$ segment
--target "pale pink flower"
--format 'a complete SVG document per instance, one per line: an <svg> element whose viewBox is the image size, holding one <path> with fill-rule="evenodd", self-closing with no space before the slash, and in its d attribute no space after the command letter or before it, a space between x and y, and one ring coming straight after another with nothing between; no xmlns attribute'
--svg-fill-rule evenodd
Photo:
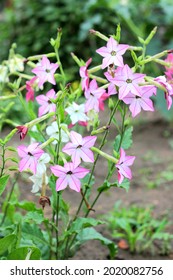
<svg viewBox="0 0 173 280"><path fill-rule="evenodd" d="M110 83L108 87L108 94L109 96L117 94L117 90L114 84L112 83Z"/></svg>
<svg viewBox="0 0 173 280"><path fill-rule="evenodd" d="M23 140L25 137L28 131L28 127L24 126L18 126L16 127L18 131L17 130L17 134L21 135L20 136L20 140Z"/></svg>
<svg viewBox="0 0 173 280"><path fill-rule="evenodd" d="M92 58L91 58L86 62L85 66L80 67L80 68L79 72L82 79L82 90L86 90L88 88L89 82L89 78L88 71L87 69L91 62L92 62Z"/></svg>
<svg viewBox="0 0 173 280"><path fill-rule="evenodd" d="M130 67L127 64L123 66L125 67L118 67L116 73L115 77L112 77L112 79L110 75L110 82L114 84L119 87L119 99L121 99L121 100L130 92L136 95L140 94L141 88L139 85L139 83L144 83L144 78L145 74L135 73L133 73Z"/></svg>
<svg viewBox="0 0 173 280"><path fill-rule="evenodd" d="M165 92L165 97L167 105L168 110L170 109L172 105L172 101L173 89L172 87L166 79L166 77L164 76L160 76L154 79L154 81L155 81L165 88L164 94Z"/></svg>
<svg viewBox="0 0 173 280"><path fill-rule="evenodd" d="M130 166L132 165L135 159L135 156L126 156L126 154L124 150L122 149L124 148L120 148L120 158L117 164L116 163L116 167L118 171L118 180L119 184L121 184L124 178L125 177L129 179L132 179L132 173L129 167Z"/></svg>
<svg viewBox="0 0 173 280"><path fill-rule="evenodd" d="M41 105L39 108L38 116L40 117L41 116L49 112L55 112L56 110L56 104L52 103L51 100L52 99L56 100L56 94L54 90L55 89L52 89L48 91L46 95L40 95L36 97L37 102Z"/></svg>
<svg viewBox="0 0 173 280"><path fill-rule="evenodd" d="M55 85L56 83L54 78L54 74L57 69L60 66L56 63L50 63L49 59L45 56L44 55L38 66L33 69L32 72L38 77L39 81L38 85L40 89L46 81L47 81L52 84Z"/></svg>
<svg viewBox="0 0 173 280"><path fill-rule="evenodd" d="M37 171L37 166L39 158L41 157L44 152L43 150L39 148L39 143L34 143L28 146L22 145L18 146L18 149L17 147L19 157L21 157L22 158L19 164L19 171L21 172L29 168L35 175Z"/></svg>
<svg viewBox="0 0 173 280"><path fill-rule="evenodd" d="M82 137L80 134L74 131L71 131L70 134L70 138L71 142L67 143L62 150L65 153L71 156L73 162L75 166L77 166L81 163L81 159L85 162L94 162L94 155L90 148L93 147L97 138L96 136L87 136L83 138Z"/></svg>
<svg viewBox="0 0 173 280"><path fill-rule="evenodd" d="M96 110L94 111L99 112L99 100L101 96L105 93L105 90L103 88L99 88L95 79L91 81L88 88L84 93L87 100L85 106L85 111L87 112L91 110Z"/></svg>
<svg viewBox="0 0 173 280"><path fill-rule="evenodd" d="M153 103L151 99L150 98L156 91L156 87L146 85L148 86L142 86L141 88L141 92L137 95L134 94L130 92L123 98L123 100L126 104L130 104L129 108L132 113L132 117L134 117L141 112L141 108L142 109L145 111L154 111Z"/></svg>
<svg viewBox="0 0 173 280"><path fill-rule="evenodd" d="M78 166L79 167L75 167L73 162L68 162L66 163L65 163L64 167L59 165L51 166L50 168L52 172L58 179L56 182L56 190L59 191L63 190L64 189L68 186L73 190L80 192L81 183L79 179L83 178L90 172L88 169Z"/></svg>
<svg viewBox="0 0 173 280"><path fill-rule="evenodd" d="M35 82L37 79L37 77L33 77L31 80L27 81L26 82L26 91L27 89L26 97L26 101L30 101L28 100L34 101L34 92Z"/></svg>
<svg viewBox="0 0 173 280"><path fill-rule="evenodd" d="M102 69L106 68L107 67L112 64L116 65L117 66L123 67L123 65L124 65L122 56L126 51L129 47L128 45L122 44L118 44L118 42L114 39L111 37L110 37L107 43L107 46L102 47L96 50L97 53L104 57L103 60L102 65Z"/></svg>

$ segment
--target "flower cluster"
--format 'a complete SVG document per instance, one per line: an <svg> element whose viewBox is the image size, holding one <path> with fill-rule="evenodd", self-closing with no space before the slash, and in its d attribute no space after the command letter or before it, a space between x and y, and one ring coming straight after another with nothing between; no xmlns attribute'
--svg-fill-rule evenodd
<svg viewBox="0 0 173 280"><path fill-rule="evenodd" d="M80 65L79 73L81 78L81 87L83 92L84 102L78 104L78 99L73 98L63 102L63 117L59 115L58 106L61 106L62 102L66 95L66 90L56 93L55 89L51 89L45 94L38 95L35 99L39 106L38 113L39 118L49 113L53 113L55 118L45 127L45 131L51 142L59 150L58 158L60 157L62 161L54 162L50 167L51 172L58 178L56 182L56 191L64 190L68 186L73 190L79 192L81 188L81 183L80 179L85 177L90 171L90 170L81 166L81 162L94 163L94 147L97 137L92 135L84 137L72 129L76 125L88 126L89 123L93 124L100 111L105 109L104 102L111 97L115 96L119 103L129 108L132 118L136 117L142 110L147 111L154 111L154 107L152 98L157 92L157 88L161 88L164 92L168 110L171 108L173 91L172 81L173 73L173 55L170 53L164 63L167 63L165 75L154 78L149 77L145 74L136 71L134 67L130 68L124 61L123 55L130 49L130 45L121 44L112 37L107 40L107 45L96 50L96 53L103 57L102 64L95 69L89 68L93 58L89 58L87 62ZM21 158L19 169L21 171L30 169L33 174L30 178L34 183L33 192L38 191L41 186L44 176L44 182L48 183L48 178L45 179L46 169L46 164L51 161L51 157L42 150L40 144L34 142L27 147L23 145L18 147L18 153ZM34 92L35 88L42 90L46 82L52 85L56 85L55 72L59 68L59 64L53 63L44 55L32 71L36 75L26 82L26 100L34 101ZM115 169L117 169L119 185L123 182L124 178L131 179L132 175L130 168L136 158L133 156L127 156L123 148L120 145L116 158L105 156L108 159L113 159ZM18 131L22 141L28 131L28 127L22 126L18 126ZM91 75L96 71L103 69L105 78ZM100 80L105 85L99 86ZM103 157L106 154L102 153Z"/></svg>

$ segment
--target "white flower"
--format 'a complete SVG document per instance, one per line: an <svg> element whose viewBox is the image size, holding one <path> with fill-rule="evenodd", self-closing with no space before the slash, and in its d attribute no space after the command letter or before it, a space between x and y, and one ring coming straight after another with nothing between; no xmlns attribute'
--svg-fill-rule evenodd
<svg viewBox="0 0 173 280"><path fill-rule="evenodd" d="M53 138L57 139L57 141L56 141L56 140L52 142L54 145L58 143L57 142L58 140L59 142L59 130L58 125L56 121L55 121L53 122L52 123L52 124L46 128L46 132L48 135L49 136ZM62 123L61 125L60 123L61 131L61 140L64 144L65 143L69 141L69 138L67 134L63 129L63 128L66 129L67 129L67 125Z"/></svg>
<svg viewBox="0 0 173 280"><path fill-rule="evenodd" d="M48 184L48 177L46 175L37 173L36 174L29 177L29 179L35 184L33 184L31 192L34 193L38 192L42 187L42 185L43 183Z"/></svg>
<svg viewBox="0 0 173 280"><path fill-rule="evenodd" d="M7 66L1 65L0 66L0 82L3 82L4 83L9 81L8 76L8 70Z"/></svg>
<svg viewBox="0 0 173 280"><path fill-rule="evenodd" d="M85 105L83 104L79 105L74 102L73 101L72 105L71 105L64 110L70 115L70 120L71 118L72 124L78 123L76 122L80 121L84 121L84 122L90 119L86 116L85 111Z"/></svg>
<svg viewBox="0 0 173 280"><path fill-rule="evenodd" d="M8 64L10 72L13 73L16 71L20 71L20 72L24 71L24 67L23 58L20 58L16 56L15 56L9 60L9 64Z"/></svg>
<svg viewBox="0 0 173 280"><path fill-rule="evenodd" d="M45 153L43 154L41 154L43 155L39 158L37 166L37 173L42 174L46 172L46 163L47 163L49 162L51 158L50 158L49 154Z"/></svg>

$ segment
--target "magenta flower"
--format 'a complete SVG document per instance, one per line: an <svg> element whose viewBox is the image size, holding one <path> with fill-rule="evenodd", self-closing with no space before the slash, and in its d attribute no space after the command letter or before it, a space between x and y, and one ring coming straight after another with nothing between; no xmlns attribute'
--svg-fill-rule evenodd
<svg viewBox="0 0 173 280"><path fill-rule="evenodd" d="M21 172L29 168L35 175L37 171L38 158L39 159L44 152L43 150L39 148L39 143L34 143L26 147L25 145L21 145L17 147L19 157L21 157L22 158L19 164L19 171Z"/></svg>
<svg viewBox="0 0 173 280"><path fill-rule="evenodd" d="M167 82L169 81L167 81L165 76L160 76L154 79L154 81L155 81L161 85L161 86L165 88L165 97L167 105L168 111L171 108L172 104L172 100L173 90L172 86Z"/></svg>
<svg viewBox="0 0 173 280"><path fill-rule="evenodd" d="M110 83L108 87L108 95L111 96L109 95L113 95L117 94L117 92L116 88L114 84Z"/></svg>
<svg viewBox="0 0 173 280"><path fill-rule="evenodd" d="M87 69L91 62L92 62L92 58L91 58L86 62L85 66L80 67L80 71L79 72L82 79L82 90L84 90L88 89L89 83L89 77Z"/></svg>
<svg viewBox="0 0 173 280"><path fill-rule="evenodd" d="M46 95L40 95L36 97L37 102L41 105L39 108L38 116L40 117L41 116L49 112L55 112L56 110L56 104L52 103L50 99L54 99L55 101L56 97L56 94L54 90L52 89L48 91Z"/></svg>
<svg viewBox="0 0 173 280"><path fill-rule="evenodd" d="M97 112L99 112L99 100L101 96L105 93L105 90L103 88L99 88L95 79L91 81L88 88L84 93L87 100L86 104L85 105L85 111L87 112L93 109L94 110Z"/></svg>
<svg viewBox="0 0 173 280"><path fill-rule="evenodd" d="M102 110L103 112L104 108L104 101L109 98L108 92L107 94L106 92L104 93L103 94L99 99L98 102L99 100L99 110Z"/></svg>
<svg viewBox="0 0 173 280"><path fill-rule="evenodd" d="M57 165L50 167L51 170L54 175L58 177L58 179L56 182L56 190L59 191L63 190L64 189L68 186L73 190L80 192L81 183L79 179L83 178L90 172L89 170L79 166L77 167L74 166L74 163L70 162L66 163L65 163L64 167Z"/></svg>
<svg viewBox="0 0 173 280"><path fill-rule="evenodd" d="M118 180L119 184L121 184L124 178L125 177L129 179L132 179L132 175L131 171L129 167L130 166L132 165L135 159L135 156L126 156L126 155L125 151L121 148L120 149L120 158L117 164L116 163L116 167L118 171Z"/></svg>
<svg viewBox="0 0 173 280"><path fill-rule="evenodd" d="M107 67L112 64L116 65L117 66L123 67L124 65L122 56L126 51L129 47L128 45L122 44L118 44L118 42L111 37L110 37L107 43L107 46L102 47L96 50L97 53L104 57L103 60L102 65L102 69L106 68Z"/></svg>
<svg viewBox="0 0 173 280"><path fill-rule="evenodd" d="M130 104L129 108L132 113L132 117L134 117L141 112L141 108L142 109L145 111L154 111L153 103L151 99L150 98L156 91L156 87L146 85L148 86L143 86L142 85L140 94L136 95L130 92L123 98L123 100L126 104Z"/></svg>
<svg viewBox="0 0 173 280"><path fill-rule="evenodd" d="M139 83L144 83L144 78L145 74L133 73L130 67L127 64L123 67L118 67L116 73L115 77L112 77L112 79L110 75L110 82L114 84L119 87L119 99L121 99L121 100L130 92L136 95L139 95L141 90L141 88L139 85Z"/></svg>
<svg viewBox="0 0 173 280"><path fill-rule="evenodd" d="M56 63L50 63L49 59L45 56L44 55L41 61L36 68L35 68L31 71L38 77L39 81L38 85L40 89L46 81L47 81L52 84L55 85L56 83L54 78L54 74L57 69L60 66Z"/></svg>
<svg viewBox="0 0 173 280"><path fill-rule="evenodd" d="M37 79L37 77L33 77L31 80L27 81L26 82L26 91L27 89L26 97L26 101L30 101L28 100L34 101L34 90L35 82Z"/></svg>
<svg viewBox="0 0 173 280"><path fill-rule="evenodd" d="M84 162L94 162L94 157L93 152L89 149L92 147L93 147L97 138L96 136L87 136L83 138L82 137L80 134L74 131L71 131L70 134L70 138L71 142L67 143L62 150L65 153L71 156L74 166L78 166L81 162L81 158Z"/></svg>
<svg viewBox="0 0 173 280"><path fill-rule="evenodd" d="M16 127L18 131L17 130L17 134L21 135L20 136L20 140L23 140L25 137L28 131L28 127L24 126L18 126Z"/></svg>

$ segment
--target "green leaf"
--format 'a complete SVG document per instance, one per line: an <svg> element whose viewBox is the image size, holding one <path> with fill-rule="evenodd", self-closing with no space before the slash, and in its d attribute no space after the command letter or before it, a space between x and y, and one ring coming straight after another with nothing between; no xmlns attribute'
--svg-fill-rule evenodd
<svg viewBox="0 0 173 280"><path fill-rule="evenodd" d="M4 191L5 189L9 179L9 175L4 175L6 176L2 176L0 179L0 196Z"/></svg>
<svg viewBox="0 0 173 280"><path fill-rule="evenodd" d="M9 235L1 239L0 240L0 255L4 254L16 241L17 238L15 234L10 234L12 235Z"/></svg>
<svg viewBox="0 0 173 280"><path fill-rule="evenodd" d="M109 188L110 190L111 185L112 187L111 183L106 180L105 180L103 184L97 189L99 193L100 192L104 192L108 190Z"/></svg>
<svg viewBox="0 0 173 280"><path fill-rule="evenodd" d="M94 219L95 218L88 218L78 217L73 223L71 226L69 232L68 230L68 234L77 233L78 233L83 229L89 227L93 227L104 223L103 221Z"/></svg>
<svg viewBox="0 0 173 280"><path fill-rule="evenodd" d="M35 203L27 201L23 201L18 203L17 202L16 206L27 211L35 211L42 212L42 210L38 208L37 209Z"/></svg>
<svg viewBox="0 0 173 280"><path fill-rule="evenodd" d="M31 211L29 212L28 212L24 218L24 219L26 222L33 221L34 221L35 224L41 224L44 220L45 222L45 219L43 213L39 213L36 211ZM41 208L40 210L42 211Z"/></svg>
<svg viewBox="0 0 173 280"><path fill-rule="evenodd" d="M129 128L125 130L122 141L121 146L123 149L127 149L131 147L132 143L133 143L132 138L133 127L132 126L130 127ZM117 135L114 142L114 149L117 153L118 152L120 144L121 139L121 135Z"/></svg>
<svg viewBox="0 0 173 280"><path fill-rule="evenodd" d="M117 247L114 242L104 237L103 235L98 232L93 228L84 228L77 236L77 240L78 240L76 245L80 245L87 241L92 240L99 240L103 245L107 246L110 252L110 258L113 259L114 259L116 254L117 254Z"/></svg>
<svg viewBox="0 0 173 280"><path fill-rule="evenodd" d="M29 247L28 246L24 247L18 248L9 254L7 258L9 260L27 260L25 259L34 260L40 260L41 257L41 253L39 249L35 247Z"/></svg>

